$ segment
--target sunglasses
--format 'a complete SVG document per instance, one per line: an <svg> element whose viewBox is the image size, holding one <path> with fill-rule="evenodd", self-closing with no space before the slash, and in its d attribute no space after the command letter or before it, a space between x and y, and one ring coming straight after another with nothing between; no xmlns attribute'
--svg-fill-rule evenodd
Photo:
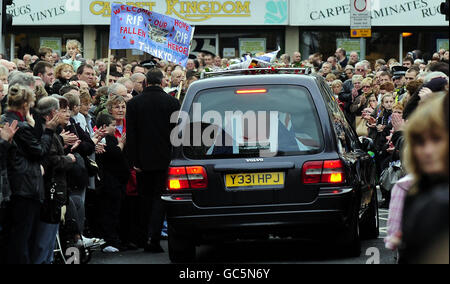
<svg viewBox="0 0 450 284"><path fill-rule="evenodd" d="M371 86L364 86L361 88L371 88Z"/></svg>

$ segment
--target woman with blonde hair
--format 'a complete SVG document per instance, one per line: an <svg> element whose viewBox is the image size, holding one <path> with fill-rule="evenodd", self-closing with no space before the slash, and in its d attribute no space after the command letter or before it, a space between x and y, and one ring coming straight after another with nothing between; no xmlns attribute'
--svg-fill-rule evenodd
<svg viewBox="0 0 450 284"><path fill-rule="evenodd" d="M32 251L37 247L36 243L40 218L41 203L45 196L42 164L45 157L49 154L52 143L53 135L58 123L59 116L55 116L53 119L47 118L42 126L44 130L42 135L39 140L35 134L35 121L30 114L30 109L34 107L36 99L32 89L15 84L9 88L8 97L8 108L2 120L10 125L15 121L17 121L18 130L13 139L17 148L15 160L8 169L8 178L12 194L11 199L9 223L10 221L10 230L8 246L8 263L15 264L26 264L31 263L31 259Z"/></svg>
<svg viewBox="0 0 450 284"><path fill-rule="evenodd" d="M408 192L404 205L401 230L402 236L402 243L400 247L400 263L440 262L442 260L433 260L427 259L434 247L438 248L441 241L445 239L448 246L448 232L449 188L448 180L449 162L448 158L449 152L448 109L448 93L445 100L441 97L436 98L420 106L413 114L407 123L405 134L405 142L406 146L404 152L403 163L406 169L412 176L412 185ZM444 261L448 264L448 249Z"/></svg>

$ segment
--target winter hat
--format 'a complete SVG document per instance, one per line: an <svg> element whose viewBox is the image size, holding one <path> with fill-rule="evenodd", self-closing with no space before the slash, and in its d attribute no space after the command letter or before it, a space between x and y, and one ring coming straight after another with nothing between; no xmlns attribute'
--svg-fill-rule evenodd
<svg viewBox="0 0 450 284"><path fill-rule="evenodd" d="M437 92L444 91L446 86L448 83L447 79L440 77L439 78L435 78L423 86L423 88L428 88L433 92Z"/></svg>

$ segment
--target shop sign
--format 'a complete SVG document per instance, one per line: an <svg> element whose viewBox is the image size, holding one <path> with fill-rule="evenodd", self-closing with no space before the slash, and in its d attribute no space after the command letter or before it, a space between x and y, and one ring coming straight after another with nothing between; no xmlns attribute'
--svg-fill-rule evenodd
<svg viewBox="0 0 450 284"><path fill-rule="evenodd" d="M247 53L249 53L253 55L255 55L259 53L265 53L266 51L266 39L264 38L243 38L239 39L239 44L240 56L242 56Z"/></svg>
<svg viewBox="0 0 450 284"><path fill-rule="evenodd" d="M34 25L38 26L41 25L81 25L81 4L80 0L63 0L41 1L18 0L14 0L12 5L7 7L7 12L13 15L13 25L18 26L23 25L27 26Z"/></svg>
<svg viewBox="0 0 450 284"><path fill-rule="evenodd" d="M439 13L442 0L352 0L358 4L366 1L371 4L371 11L370 11L372 26L449 26L443 15ZM347 0L329 0L325 1L309 0L295 1L297 0L290 0L290 25L295 26L350 26L351 22L350 18L352 4Z"/></svg>
<svg viewBox="0 0 450 284"><path fill-rule="evenodd" d="M137 7L152 11L182 20L192 25L288 25L288 0L214 0L204 1L163 0L143 1L98 1L87 0L82 7L82 23L86 25L108 25L111 14L111 7L112 3L119 3Z"/></svg>

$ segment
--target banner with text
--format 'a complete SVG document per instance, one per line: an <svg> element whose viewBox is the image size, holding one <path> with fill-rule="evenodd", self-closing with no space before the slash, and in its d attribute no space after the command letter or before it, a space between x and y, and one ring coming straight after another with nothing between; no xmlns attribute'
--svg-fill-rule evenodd
<svg viewBox="0 0 450 284"><path fill-rule="evenodd" d="M182 21L137 7L119 4L112 4L111 8L112 12L111 16L110 37L110 49L133 49L145 52L163 60L175 63L185 67L188 59L190 47L194 29L188 24Z"/></svg>

